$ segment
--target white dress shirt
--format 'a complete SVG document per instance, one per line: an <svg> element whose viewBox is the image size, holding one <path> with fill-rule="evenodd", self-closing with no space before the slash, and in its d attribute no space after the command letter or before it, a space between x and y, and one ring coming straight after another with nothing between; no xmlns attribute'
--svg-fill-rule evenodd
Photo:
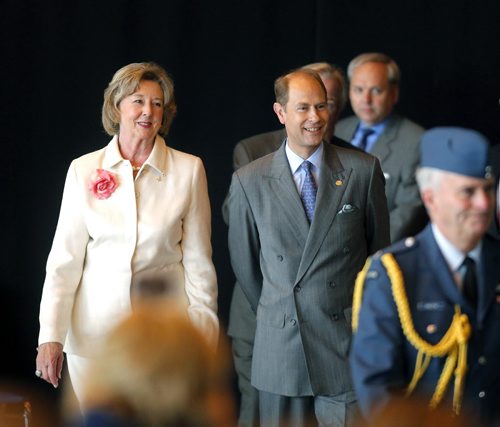
<svg viewBox="0 0 500 427"><path fill-rule="evenodd" d="M311 171L316 183L316 186L318 186L320 173L320 165L322 160L323 154L323 142L308 159L304 159L299 156L292 151L289 147L287 140L285 150L288 161L290 165L291 171L299 194L301 194L302 187L305 179L306 172L300 167L305 160L309 161L312 164Z"/></svg>

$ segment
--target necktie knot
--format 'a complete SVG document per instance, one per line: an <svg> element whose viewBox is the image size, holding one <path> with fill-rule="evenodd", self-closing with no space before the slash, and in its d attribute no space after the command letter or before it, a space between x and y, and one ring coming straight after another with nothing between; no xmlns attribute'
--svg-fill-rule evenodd
<svg viewBox="0 0 500 427"><path fill-rule="evenodd" d="M311 170L312 166L312 163L306 160L301 164L301 168L305 171L305 178L302 186L301 193L301 198L307 218L311 224L314 214L315 204L316 200L317 188L315 180Z"/></svg>
<svg viewBox="0 0 500 427"><path fill-rule="evenodd" d="M374 130L369 128L363 128L362 131L361 138L359 144L359 148L360 148L365 151L367 146L369 136L373 134L374 132Z"/></svg>
<svg viewBox="0 0 500 427"><path fill-rule="evenodd" d="M307 173L305 174L311 173L312 167L312 163L310 161L306 160L304 161L303 161L301 165L302 169Z"/></svg>

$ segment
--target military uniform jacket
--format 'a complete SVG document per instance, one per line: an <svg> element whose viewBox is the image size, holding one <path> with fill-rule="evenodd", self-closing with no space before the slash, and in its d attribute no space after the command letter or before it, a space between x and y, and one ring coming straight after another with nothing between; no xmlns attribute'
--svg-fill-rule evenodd
<svg viewBox="0 0 500 427"><path fill-rule="evenodd" d="M462 295L434 238L429 224L415 239L411 238L396 244L385 251L393 254L403 273L406 291L415 329L421 338L434 345L443 337L451 322L455 305L460 305L462 313L467 314L472 327L472 334L468 346L468 370L465 384L464 409L472 412L472 420L483 419L489 425L493 420L500 421L500 242L488 235L483 239L482 256L478 294L478 309L474 310ZM392 393L406 389L413 375L417 352L403 334L388 278L379 256L375 256L364 284L364 291L357 332L354 337L350 358L355 387L363 413L367 416L373 409L388 402ZM415 391L431 396L434 391L446 358L434 358ZM447 398L451 401L453 386L453 378L449 386Z"/></svg>

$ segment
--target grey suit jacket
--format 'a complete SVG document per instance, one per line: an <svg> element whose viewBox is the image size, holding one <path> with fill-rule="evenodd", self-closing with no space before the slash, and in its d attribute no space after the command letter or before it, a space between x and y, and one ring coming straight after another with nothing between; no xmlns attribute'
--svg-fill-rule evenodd
<svg viewBox="0 0 500 427"><path fill-rule="evenodd" d="M232 266L236 277L256 314L257 323L252 364L252 384L260 390L287 396L330 395L352 390L347 355L351 338L351 304L354 280L369 254L389 244L389 219L384 190L384 179L377 159L372 156L324 143L324 155L319 182L315 216L310 227L290 170L284 144L276 151L234 172L229 195L229 246Z"/></svg>
<svg viewBox="0 0 500 427"><path fill-rule="evenodd" d="M233 154L233 168L236 170L259 158L276 151L281 145L287 136L285 128L277 130L263 133L246 138L242 140L235 146ZM242 291L240 286L236 283L234 288L230 305L229 322L227 331L228 335L234 338L241 338L248 342L253 341L256 327L255 314L252 310ZM349 143L334 136L330 142L337 146L363 151ZM228 198L226 197L222 207L222 211L224 220L228 225Z"/></svg>
<svg viewBox="0 0 500 427"><path fill-rule="evenodd" d="M427 215L420 197L415 177L415 172L420 160L419 146L421 136L424 131L422 127L406 118L393 114L384 132L376 142L371 153L379 159L386 181L386 194L390 217L391 241L395 242L401 238L417 234L427 223ZM347 141L351 141L359 124L359 119L355 116L351 116L338 122L335 129L335 135Z"/></svg>

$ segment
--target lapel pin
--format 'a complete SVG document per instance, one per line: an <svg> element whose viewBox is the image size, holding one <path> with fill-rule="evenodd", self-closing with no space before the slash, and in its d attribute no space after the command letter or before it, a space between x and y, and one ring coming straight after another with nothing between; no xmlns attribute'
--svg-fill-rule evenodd
<svg viewBox="0 0 500 427"><path fill-rule="evenodd" d="M339 179L337 181L336 179L335 185L337 186L341 186L343 185L343 181Z"/></svg>

